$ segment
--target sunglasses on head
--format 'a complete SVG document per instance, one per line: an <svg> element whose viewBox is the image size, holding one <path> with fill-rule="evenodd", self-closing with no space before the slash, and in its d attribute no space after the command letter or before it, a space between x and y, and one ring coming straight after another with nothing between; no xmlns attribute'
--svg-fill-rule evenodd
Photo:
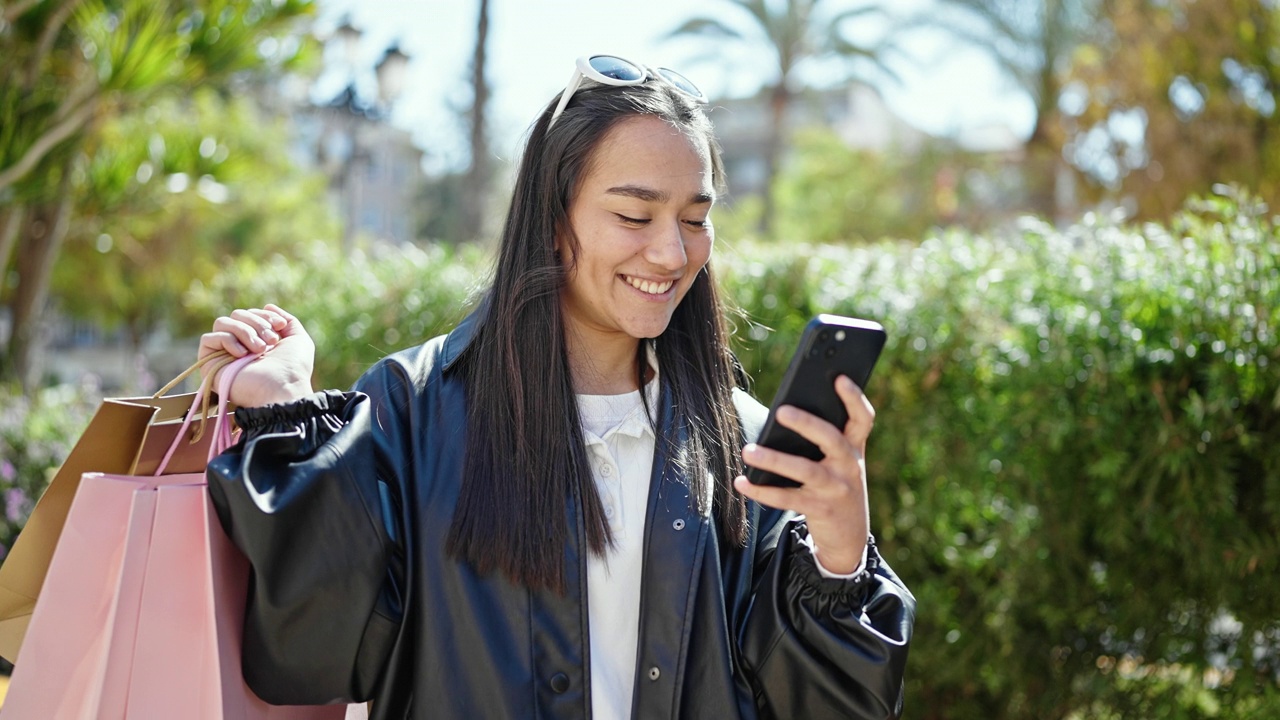
<svg viewBox="0 0 1280 720"><path fill-rule="evenodd" d="M613 86L628 86L639 85L653 79L662 81L684 94L699 102L707 102L706 97L692 82L678 72L665 68L652 69L619 57L610 55L595 55L577 58L575 70L561 96L548 124L548 132L584 79L589 79L601 84Z"/></svg>

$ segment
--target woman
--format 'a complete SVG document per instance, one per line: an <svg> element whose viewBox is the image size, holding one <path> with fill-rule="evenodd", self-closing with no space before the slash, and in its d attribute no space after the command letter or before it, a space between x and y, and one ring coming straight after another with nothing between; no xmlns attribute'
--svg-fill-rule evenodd
<svg viewBox="0 0 1280 720"><path fill-rule="evenodd" d="M266 701L300 703L373 699L373 718L758 718L884 718L898 715L915 600L870 545L862 453L873 419L872 407L847 377L834 384L852 419L841 429L792 407L778 419L824 448L821 463L745 444L756 436L768 411L739 389L710 265L713 231L709 215L724 180L719 151L695 88L678 75L601 57L581 61L569 86L535 123L519 169L492 285L480 308L447 335L382 359L347 392L310 392L313 346L300 321L275 304L222 316L202 339L200 353L271 351L245 368L230 390L244 438L210 465L210 490L221 521L255 567L245 626L244 667L249 683ZM741 475L744 461L805 483L796 489L752 486Z"/></svg>

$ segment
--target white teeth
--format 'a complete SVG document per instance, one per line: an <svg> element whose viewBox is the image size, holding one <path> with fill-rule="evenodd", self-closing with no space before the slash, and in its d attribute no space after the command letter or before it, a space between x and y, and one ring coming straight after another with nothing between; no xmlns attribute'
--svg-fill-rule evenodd
<svg viewBox="0 0 1280 720"><path fill-rule="evenodd" d="M648 294L661 294L666 292L674 283L674 281L666 281L661 283L657 283L624 275L625 280L634 287Z"/></svg>

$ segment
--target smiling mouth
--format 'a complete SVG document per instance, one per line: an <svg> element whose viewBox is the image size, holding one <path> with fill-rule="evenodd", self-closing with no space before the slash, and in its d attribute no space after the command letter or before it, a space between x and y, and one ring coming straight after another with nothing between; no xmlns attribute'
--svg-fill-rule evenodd
<svg viewBox="0 0 1280 720"><path fill-rule="evenodd" d="M621 275L623 280L633 287L647 294L656 295L661 295L667 292L674 284L675 280L670 280L662 282L655 282L641 279L626 275Z"/></svg>

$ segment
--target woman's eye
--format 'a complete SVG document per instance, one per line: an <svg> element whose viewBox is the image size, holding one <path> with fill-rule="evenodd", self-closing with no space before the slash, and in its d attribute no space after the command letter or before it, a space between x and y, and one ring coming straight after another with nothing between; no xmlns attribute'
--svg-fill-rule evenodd
<svg viewBox="0 0 1280 720"><path fill-rule="evenodd" d="M697 228L705 228L710 225L710 221L707 219L703 219L701 220L689 220L685 221L689 226Z"/></svg>
<svg viewBox="0 0 1280 720"><path fill-rule="evenodd" d="M623 222L627 224L638 225L644 225L648 223L649 219L633 218L617 213L614 214Z"/></svg>

